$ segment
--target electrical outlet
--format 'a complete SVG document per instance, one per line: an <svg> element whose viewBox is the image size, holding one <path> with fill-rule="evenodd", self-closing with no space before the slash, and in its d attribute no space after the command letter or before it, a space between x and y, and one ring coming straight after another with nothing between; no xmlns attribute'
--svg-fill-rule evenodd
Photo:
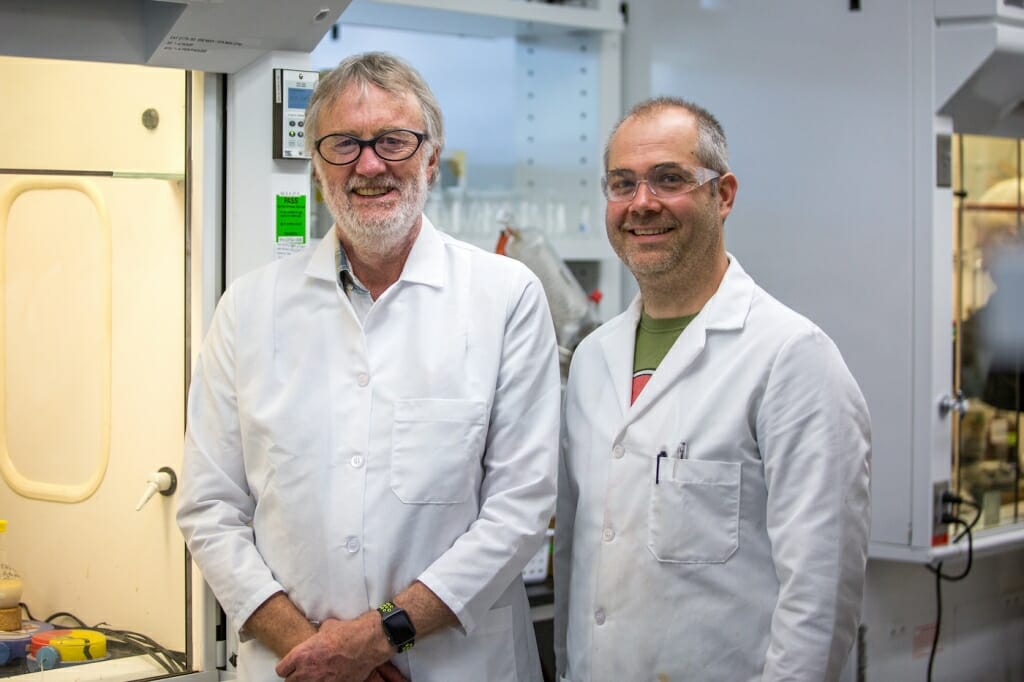
<svg viewBox="0 0 1024 682"><path fill-rule="evenodd" d="M949 491L949 481L941 481L933 484L933 506L932 513L933 519L932 542L932 546L946 545L949 541L948 528L948 524L943 523L942 519L944 512L948 511L947 505L943 500L943 495Z"/></svg>

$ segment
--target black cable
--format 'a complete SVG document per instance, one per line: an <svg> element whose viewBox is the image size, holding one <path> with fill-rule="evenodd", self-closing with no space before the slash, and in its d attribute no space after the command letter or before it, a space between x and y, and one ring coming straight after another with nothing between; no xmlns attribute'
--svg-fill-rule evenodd
<svg viewBox="0 0 1024 682"><path fill-rule="evenodd" d="M186 656L184 652L170 650L164 647L146 635L128 630L121 630L105 627L106 623L102 622L91 627L86 625L83 621L73 614L61 611L50 615L45 621L49 623L61 618L71 619L78 627L94 630L104 635L107 639L123 645L130 650L151 657L170 674L187 672Z"/></svg>
<svg viewBox="0 0 1024 682"><path fill-rule="evenodd" d="M935 629L928 662L927 675L928 682L932 681L933 666L940 634L942 615L942 603L941 586L943 580L954 582L962 580L970 573L973 562L973 537L972 530L980 516L980 508L975 503L956 497L956 499L947 501L957 504L964 503L974 507L976 511L975 518L969 523L959 517L943 513L942 522L963 526L963 531L955 537L954 543L966 535L968 544L966 565L962 572L956 575L948 575L942 572L943 562L940 561L934 566L924 566L935 575L936 603L937 613Z"/></svg>
<svg viewBox="0 0 1024 682"><path fill-rule="evenodd" d="M932 682L932 674L934 661L937 649L937 644L941 625L942 611L942 604L941 575L942 561L938 562L935 572L935 585L937 612L936 624L928 662L927 673L927 678L928 682Z"/></svg>
<svg viewBox="0 0 1024 682"><path fill-rule="evenodd" d="M154 640L143 634L131 631L100 627L102 623L93 628L114 640L135 648L151 656L169 672L185 672L184 653L170 650L159 644Z"/></svg>
<svg viewBox="0 0 1024 682"><path fill-rule="evenodd" d="M30 610L27 604L23 602L19 602L19 605L23 610L26 616L26 619L31 621L35 619Z"/></svg>
<svg viewBox="0 0 1024 682"><path fill-rule="evenodd" d="M980 519L981 513L981 507L975 502L971 500L963 498L959 498L956 504L964 504L973 508L975 513L974 517L964 530L954 537L953 543L959 542L967 533L973 529ZM957 509L957 516L959 513L959 509Z"/></svg>
<svg viewBox="0 0 1024 682"><path fill-rule="evenodd" d="M86 624L73 614L62 611L50 615L45 620L48 624L59 618L65 617L72 620L81 628L87 628Z"/></svg>
<svg viewBox="0 0 1024 682"><path fill-rule="evenodd" d="M176 672L173 665L173 660L166 655L166 650L159 648L153 648L131 636L136 633L130 633L126 631L120 631L98 626L92 628L105 635L108 640L120 643L120 644L133 651L149 655L169 673Z"/></svg>

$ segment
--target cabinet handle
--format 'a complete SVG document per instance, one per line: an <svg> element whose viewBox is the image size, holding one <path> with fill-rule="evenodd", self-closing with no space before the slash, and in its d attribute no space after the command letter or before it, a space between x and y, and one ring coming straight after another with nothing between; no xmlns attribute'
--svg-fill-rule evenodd
<svg viewBox="0 0 1024 682"><path fill-rule="evenodd" d="M962 390L958 390L955 396L943 395L938 404L940 417L945 418L951 412L955 412L962 417L967 411L969 407L969 400L964 397Z"/></svg>

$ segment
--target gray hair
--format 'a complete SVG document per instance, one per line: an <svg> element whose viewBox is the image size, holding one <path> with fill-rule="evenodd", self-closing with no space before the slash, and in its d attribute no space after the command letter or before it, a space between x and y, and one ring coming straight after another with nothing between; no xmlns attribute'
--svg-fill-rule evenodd
<svg viewBox="0 0 1024 682"><path fill-rule="evenodd" d="M630 119L651 116L668 109L675 108L685 110L695 117L697 124L697 146L695 153L701 164L705 167L723 174L729 172L727 143L724 131L717 118L701 106L680 98L668 96L659 96L642 101L632 107L614 126L608 137L604 152L604 166L607 171L611 140L623 123Z"/></svg>
<svg viewBox="0 0 1024 682"><path fill-rule="evenodd" d="M444 134L441 110L432 92L420 74L400 58L384 52L368 52L347 57L334 69L320 78L308 106L304 126L306 133L306 150L311 153L320 134L320 117L323 109L331 106L348 85L354 83L364 89L371 84L393 94L411 93L417 100L420 106L430 149L439 152L444 146Z"/></svg>

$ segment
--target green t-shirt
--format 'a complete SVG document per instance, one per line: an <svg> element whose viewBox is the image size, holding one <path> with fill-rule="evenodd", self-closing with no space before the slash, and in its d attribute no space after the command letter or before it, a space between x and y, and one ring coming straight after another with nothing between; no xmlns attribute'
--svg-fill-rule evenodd
<svg viewBox="0 0 1024 682"><path fill-rule="evenodd" d="M634 361L634 370L632 386L631 404L634 402L681 333L697 314L674 318L654 319L643 312L637 328Z"/></svg>

